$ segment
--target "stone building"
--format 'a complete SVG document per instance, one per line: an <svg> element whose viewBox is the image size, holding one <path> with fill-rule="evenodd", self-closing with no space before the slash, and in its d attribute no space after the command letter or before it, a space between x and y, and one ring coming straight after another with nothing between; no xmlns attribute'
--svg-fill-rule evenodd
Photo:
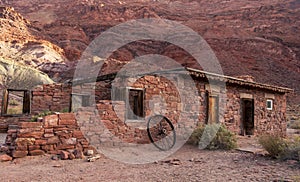
<svg viewBox="0 0 300 182"><path fill-rule="evenodd" d="M152 73L142 74L135 78L128 76L119 76L115 74L104 75L96 78L96 84L87 80L77 80L72 83L40 85L31 90L20 90L3 88L3 92L1 104L1 108L0 128L7 131L8 125L23 121L30 120L31 116L47 111L54 111L58 112L75 111L81 108L90 107L94 106L99 112L101 120L114 135L122 137L127 140L131 140L131 136L140 138L145 133L138 131L146 122L149 116L156 114L162 114L167 117L178 127L186 124L183 122L179 123L179 118L188 122L199 124L200 123L223 123L229 129L237 134L244 135L259 135L265 133L273 133L285 135L287 126L286 117L286 94L292 91L291 89L254 82L252 77L242 77L238 78L214 74L189 68L184 71L171 70L161 75L158 73ZM186 80L191 77L192 82Z"/></svg>

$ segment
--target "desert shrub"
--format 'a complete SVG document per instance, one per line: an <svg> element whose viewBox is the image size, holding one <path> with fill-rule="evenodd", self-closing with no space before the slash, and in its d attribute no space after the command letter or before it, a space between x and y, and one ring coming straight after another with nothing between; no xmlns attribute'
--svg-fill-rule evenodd
<svg viewBox="0 0 300 182"><path fill-rule="evenodd" d="M287 149L287 144L286 140L285 140L279 136L275 135L264 135L260 137L259 138L259 142L268 153L269 153L271 157L277 158L281 158L284 154Z"/></svg>
<svg viewBox="0 0 300 182"><path fill-rule="evenodd" d="M259 142L263 147L270 155L271 157L279 159L288 160L286 159L300 160L299 158L300 152L300 137L295 137L291 139L285 139L279 136L269 135L264 135L266 136L262 136L259 138Z"/></svg>
<svg viewBox="0 0 300 182"><path fill-rule="evenodd" d="M300 136L295 136L295 137L288 140L287 143L287 148L282 157L282 159L287 160L291 159L292 160L296 160L300 161Z"/></svg>
<svg viewBox="0 0 300 182"><path fill-rule="evenodd" d="M237 141L234 133L230 132L224 125L214 124L210 124L208 125L201 125L196 128L190 137L188 141L188 143L194 145L198 145L202 147L210 150L221 149L228 150L233 149L237 147Z"/></svg>

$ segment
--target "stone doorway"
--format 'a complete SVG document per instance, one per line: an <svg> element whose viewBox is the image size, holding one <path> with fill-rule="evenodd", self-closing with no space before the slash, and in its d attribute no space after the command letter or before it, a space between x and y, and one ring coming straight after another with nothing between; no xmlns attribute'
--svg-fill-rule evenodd
<svg viewBox="0 0 300 182"><path fill-rule="evenodd" d="M242 99L241 105L242 107L242 116L240 128L240 134L244 136L245 135L253 135L254 133L254 100L252 99Z"/></svg>

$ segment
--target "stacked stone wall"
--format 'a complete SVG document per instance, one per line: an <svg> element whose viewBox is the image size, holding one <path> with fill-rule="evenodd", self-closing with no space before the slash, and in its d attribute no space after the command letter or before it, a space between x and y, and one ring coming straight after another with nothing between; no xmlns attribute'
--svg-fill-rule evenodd
<svg viewBox="0 0 300 182"><path fill-rule="evenodd" d="M8 129L9 125L18 125L19 122L23 122L28 121L32 118L31 117L30 115L21 115L23 116L14 117L10 117L4 116L0 117L0 131L2 132L6 132Z"/></svg>
<svg viewBox="0 0 300 182"><path fill-rule="evenodd" d="M240 134L242 122L243 122L242 99L246 99L248 98L243 98L245 94L253 99L254 103L254 135L271 134L276 134L284 136L286 135L287 124L286 117L286 96L283 94L268 92L263 90L255 89L249 89L233 86L227 86L226 88L227 100L225 106L225 111L223 116L219 117L224 119L222 121L229 129L237 134ZM273 100L273 109L268 111L266 103L268 99ZM220 102L220 105L225 104Z"/></svg>
<svg viewBox="0 0 300 182"><path fill-rule="evenodd" d="M78 125L76 121L74 113L65 113L61 114L51 115L44 117L42 122L19 122L17 128L12 128L8 130L8 134L6 140L6 144L8 147L13 158L17 158L24 157L28 155L42 155L46 153L51 154L58 154L62 151L67 151L71 153L78 152L78 153L87 151L90 147L88 142L85 138Z"/></svg>
<svg viewBox="0 0 300 182"><path fill-rule="evenodd" d="M37 114L46 111L54 111L59 112L63 110L68 110L70 107L71 95L72 89L71 85L67 84L49 84L45 85L39 86L32 91L31 106L31 113L33 114Z"/></svg>

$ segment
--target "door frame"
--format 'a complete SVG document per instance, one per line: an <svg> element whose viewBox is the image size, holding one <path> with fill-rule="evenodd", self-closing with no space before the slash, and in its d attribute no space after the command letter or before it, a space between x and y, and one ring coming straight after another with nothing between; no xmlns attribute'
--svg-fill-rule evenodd
<svg viewBox="0 0 300 182"><path fill-rule="evenodd" d="M255 110L254 99L246 98L242 98L241 101L241 114L240 131L240 135L244 136L245 135L254 135L254 131L255 125L254 118L255 114L254 112ZM246 105L245 107L246 102L250 102L248 101L252 102L251 107L251 111L250 113L252 114L251 118L253 127L252 129L252 133L246 132L248 131L246 127L245 128L246 124Z"/></svg>

